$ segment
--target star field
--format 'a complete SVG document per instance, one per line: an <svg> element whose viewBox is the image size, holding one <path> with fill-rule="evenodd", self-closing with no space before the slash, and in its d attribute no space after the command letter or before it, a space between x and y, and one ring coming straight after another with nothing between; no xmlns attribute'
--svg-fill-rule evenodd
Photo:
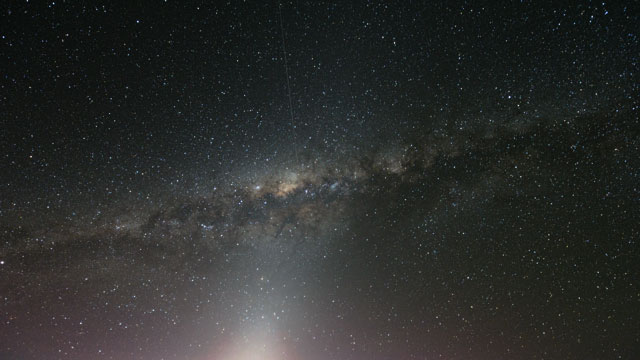
<svg viewBox="0 0 640 360"><path fill-rule="evenodd" d="M210 3L166 1L133 4L14 1L0 7L0 115L0 359L302 359L631 359L640 351L639 217L638 14L636 4L580 2L568 5L522 1L483 6L468 2L246 2Z"/></svg>

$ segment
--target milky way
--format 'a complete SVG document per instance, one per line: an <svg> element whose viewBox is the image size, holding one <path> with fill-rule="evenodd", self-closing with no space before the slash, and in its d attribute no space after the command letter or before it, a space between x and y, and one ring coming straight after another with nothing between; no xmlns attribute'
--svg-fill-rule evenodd
<svg viewBox="0 0 640 360"><path fill-rule="evenodd" d="M628 7L592 4L558 8L525 3L483 8L464 4L403 4L239 3L210 8L167 2L152 7L17 3L2 12L11 29L2 33L2 53L10 68L3 78L0 192L0 359L296 359L544 359L631 358L640 350L640 283L637 275L640 202L636 14ZM285 40L289 64L285 74L283 47Z"/></svg>
<svg viewBox="0 0 640 360"><path fill-rule="evenodd" d="M54 226L5 228L3 255L4 287L13 295L5 296L6 323L17 332L8 334L21 347L39 349L60 346L56 341L70 341L69 357L95 356L94 351L109 351L115 357L137 352L167 354L173 346L185 346L187 356L240 359L341 357L341 347L352 353L373 351L388 354L431 353L430 345L417 341L430 332L452 349L460 340L454 340L460 330L446 327L443 322L459 324L465 333L479 306L484 311L483 322L503 321L499 307L506 306L511 317L532 306L541 306L550 313L543 321L560 332L571 331L577 314L555 309L575 300L563 294L587 285L560 268L564 266L579 273L589 259L606 259L623 292L633 290L629 272L618 272L630 265L633 242L610 244L577 239L589 232L565 233L558 239L548 237L559 230L543 226L540 220L578 205L599 186L580 173L560 188L572 190L570 200L551 188L568 163L587 160L573 150L561 133L569 131L571 125L560 125L558 130L532 129L522 135L507 129L499 136L487 136L486 128L470 142L440 144L432 137L338 163L320 160L300 168L285 167L250 176L239 174L236 182L212 187L206 194L186 195L167 201L131 202L77 222L63 222ZM619 152L626 133L612 125L582 124L582 128L591 130L590 161L612 162L606 154ZM597 220L599 209L583 209L565 228L576 232L583 224L625 238L625 218ZM536 291L516 284L535 277L534 283L547 276L554 280ZM400 331L410 344L395 345L381 329ZM626 199L610 195L606 208L630 206ZM565 151L559 157L547 147L559 138ZM52 339L37 337L43 327L54 334ZM443 310L441 305L457 309L455 317ZM136 340L121 348L122 336ZM484 333L495 325L475 324ZM313 344L318 341L336 348L322 349ZM39 307L24 299L37 295ZM300 353L304 347L319 355ZM539 299L529 304L527 297L535 295ZM514 186L527 178L530 185ZM521 265L502 265L507 260ZM550 268L540 262L557 264ZM369 346L359 348L360 340Z"/></svg>

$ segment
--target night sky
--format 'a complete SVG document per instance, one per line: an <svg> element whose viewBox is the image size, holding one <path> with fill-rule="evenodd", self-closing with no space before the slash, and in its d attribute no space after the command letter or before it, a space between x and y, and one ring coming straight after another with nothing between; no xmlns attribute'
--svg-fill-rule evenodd
<svg viewBox="0 0 640 360"><path fill-rule="evenodd" d="M243 1L218 2L162 1L14 1L0 4L0 359L366 360L371 359L632 359L640 354L640 232L639 15L637 2L490 2L403 2Z"/></svg>

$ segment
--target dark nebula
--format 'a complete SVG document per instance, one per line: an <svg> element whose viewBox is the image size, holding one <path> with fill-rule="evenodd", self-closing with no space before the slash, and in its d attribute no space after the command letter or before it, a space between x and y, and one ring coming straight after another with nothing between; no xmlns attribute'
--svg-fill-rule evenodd
<svg viewBox="0 0 640 360"><path fill-rule="evenodd" d="M0 359L197 359L253 360L296 359L632 359L640 352L640 249L640 150L637 4L588 2L565 5L524 1L487 5L464 2L232 2L225 4L167 1L130 4L17 1L2 4L0 104Z"/></svg>

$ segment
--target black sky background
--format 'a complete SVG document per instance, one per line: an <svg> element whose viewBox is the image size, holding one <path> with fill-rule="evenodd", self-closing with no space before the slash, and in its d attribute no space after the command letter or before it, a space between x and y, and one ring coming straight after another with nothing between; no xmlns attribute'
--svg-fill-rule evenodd
<svg viewBox="0 0 640 360"><path fill-rule="evenodd" d="M167 3L156 6L142 4L122 8L104 5L86 6L16 3L5 10L4 52L7 60L3 87L8 150L3 161L16 172L4 172L8 184L29 182L33 187L51 187L64 194L110 186L119 190L140 182L134 171L156 172L161 165L160 177L176 177L195 167L196 176L212 176L205 169L220 174L237 162L247 163L273 156L280 136L291 133L283 69L277 5L234 2L207 10L198 4ZM452 134L491 121L506 122L527 111L525 117L545 117L560 112L589 111L606 105L608 111L633 95L633 74L638 47L628 6L576 5L572 8L547 8L531 1L487 9L439 4L412 3L401 6L359 3L334 4L302 2L284 10L298 146L331 153L336 147L348 149L371 138L391 141L418 127L423 131L442 127Z"/></svg>
<svg viewBox="0 0 640 360"><path fill-rule="evenodd" d="M11 359L169 359L391 359L632 358L640 350L638 256L638 33L637 3L629 2L506 2L484 6L468 2L180 2L96 3L15 1L1 4L0 155L0 357ZM293 116L291 120L282 39L284 34Z"/></svg>

